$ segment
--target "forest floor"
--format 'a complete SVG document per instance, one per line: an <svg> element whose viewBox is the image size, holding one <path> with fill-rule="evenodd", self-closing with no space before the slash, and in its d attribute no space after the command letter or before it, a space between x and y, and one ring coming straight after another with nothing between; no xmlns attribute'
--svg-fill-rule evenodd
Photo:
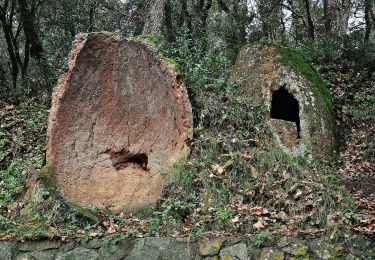
<svg viewBox="0 0 375 260"><path fill-rule="evenodd" d="M330 89L335 105L337 121L340 131L345 143L341 152L340 157L342 164L338 173L350 191L355 201L357 210L361 215L358 226L354 229L370 234L374 234L375 230L375 152L374 148L375 138L375 121L374 117L375 109L375 80L373 75L371 78L366 70L356 73L350 69L337 66L331 72L324 75L329 84Z"/></svg>
<svg viewBox="0 0 375 260"><path fill-rule="evenodd" d="M51 176L43 167L45 163L45 142L50 93L31 99L26 97L19 102L0 101L0 240L49 237L64 238L113 236L117 239L148 236L228 235L256 234L261 242L269 239L274 234L289 234L314 235L329 234L333 237L340 232L356 232L368 235L375 234L375 126L373 116L375 112L375 87L374 76L367 75L365 70L359 73L336 66L324 73L334 101L339 129L344 142L338 161L315 164L299 158L290 158L276 148L265 147L262 141L269 134L258 116L257 109L265 109L260 107L249 107L245 100L232 93L208 94L201 103L199 123L194 132L198 138L191 145L193 153L189 160L176 166L172 182L155 208L135 215L124 213L114 213L104 209L85 210L72 203L64 201L58 193L48 187Z"/></svg>

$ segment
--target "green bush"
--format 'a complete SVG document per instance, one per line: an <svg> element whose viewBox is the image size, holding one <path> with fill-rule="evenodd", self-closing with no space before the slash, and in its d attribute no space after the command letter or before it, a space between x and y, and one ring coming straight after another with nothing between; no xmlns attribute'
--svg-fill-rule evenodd
<svg viewBox="0 0 375 260"><path fill-rule="evenodd" d="M367 92L357 94L354 98L354 104L353 104L349 106L344 106L343 108L343 112L353 117L354 120L357 124L369 127L375 125L375 94L371 93L371 89Z"/></svg>

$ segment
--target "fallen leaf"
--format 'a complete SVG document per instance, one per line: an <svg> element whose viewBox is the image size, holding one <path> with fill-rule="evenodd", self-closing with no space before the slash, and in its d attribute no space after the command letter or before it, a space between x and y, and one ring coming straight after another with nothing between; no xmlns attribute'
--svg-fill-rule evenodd
<svg viewBox="0 0 375 260"><path fill-rule="evenodd" d="M251 174L253 178L258 178L259 177L259 173L256 169L255 167L251 166Z"/></svg>
<svg viewBox="0 0 375 260"><path fill-rule="evenodd" d="M304 193L302 191L298 189L296 192L296 194L294 196L295 199L297 199Z"/></svg>
<svg viewBox="0 0 375 260"><path fill-rule="evenodd" d="M217 164L213 165L211 165L211 169L219 174L223 174L224 172L224 167L221 166Z"/></svg>
<svg viewBox="0 0 375 260"><path fill-rule="evenodd" d="M231 220L230 218L230 222L235 223L241 222L240 221L240 217L238 216L233 217Z"/></svg>
<svg viewBox="0 0 375 260"><path fill-rule="evenodd" d="M258 230L265 228L264 227L263 223L260 221L259 221L253 225L254 228Z"/></svg>

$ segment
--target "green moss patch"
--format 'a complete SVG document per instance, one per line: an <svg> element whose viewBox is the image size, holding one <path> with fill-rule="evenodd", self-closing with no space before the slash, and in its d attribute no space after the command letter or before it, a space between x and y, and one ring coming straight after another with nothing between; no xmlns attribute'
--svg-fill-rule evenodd
<svg viewBox="0 0 375 260"><path fill-rule="evenodd" d="M333 105L331 97L327 87L323 80L316 71L311 65L306 58L300 51L288 48L278 46L278 51L281 56L280 60L279 60L281 64L285 66L290 67L298 71L309 80L322 96L324 102L332 114L332 118L334 118L333 113Z"/></svg>
<svg viewBox="0 0 375 260"><path fill-rule="evenodd" d="M168 52L163 43L158 40L155 36L151 35L141 35L134 38L136 39L145 40L153 44L161 55L164 61L170 63L174 65L177 70L179 70L180 66L179 65L176 61L175 59L168 57Z"/></svg>

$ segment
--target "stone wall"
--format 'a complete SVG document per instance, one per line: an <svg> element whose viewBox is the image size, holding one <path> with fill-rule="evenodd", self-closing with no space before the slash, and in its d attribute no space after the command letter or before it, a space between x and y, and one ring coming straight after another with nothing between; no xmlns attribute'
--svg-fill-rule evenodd
<svg viewBox="0 0 375 260"><path fill-rule="evenodd" d="M100 259L111 260L130 259L135 260L142 259L241 259L353 259L360 257L367 259L375 259L375 240L362 236L344 237L334 242L327 237L308 239L300 239L296 237L284 237L273 241L262 241L253 237L245 238L222 237L218 238L145 238L117 241L106 239L92 239L88 241L63 242L58 240L31 241L17 242L0 242L0 260L20 259L27 260L47 260L52 259L67 260ZM264 242L260 247L256 245Z"/></svg>

